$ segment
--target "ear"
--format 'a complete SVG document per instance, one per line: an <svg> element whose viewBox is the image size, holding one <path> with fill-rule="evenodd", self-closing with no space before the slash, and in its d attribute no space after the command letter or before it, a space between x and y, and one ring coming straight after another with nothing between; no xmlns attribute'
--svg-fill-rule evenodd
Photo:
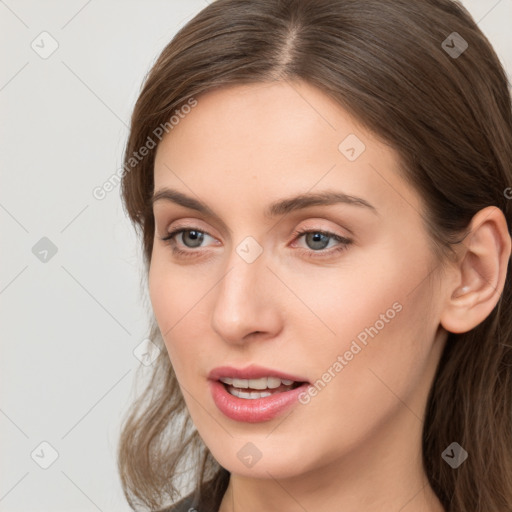
<svg viewBox="0 0 512 512"><path fill-rule="evenodd" d="M440 319L441 325L448 331L454 333L463 333L471 330L485 320L495 307L502 293L507 273L507 269L511 253L511 239L504 214L498 207L490 206L479 211L473 218L469 226L469 233L461 243L460 254L455 267L455 285L451 285L446 289L447 295Z"/></svg>

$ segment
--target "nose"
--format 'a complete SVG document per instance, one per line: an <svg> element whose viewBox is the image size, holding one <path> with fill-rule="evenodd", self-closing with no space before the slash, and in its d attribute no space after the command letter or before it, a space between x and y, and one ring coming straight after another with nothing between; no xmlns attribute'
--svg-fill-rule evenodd
<svg viewBox="0 0 512 512"><path fill-rule="evenodd" d="M245 261L233 250L233 256L230 260L228 269L216 288L217 292L211 320L212 329L227 343L242 345L255 335L259 338L270 338L276 336L282 327L281 314L276 302L278 298L274 290L278 282L273 274L267 267L264 254L251 263Z"/></svg>

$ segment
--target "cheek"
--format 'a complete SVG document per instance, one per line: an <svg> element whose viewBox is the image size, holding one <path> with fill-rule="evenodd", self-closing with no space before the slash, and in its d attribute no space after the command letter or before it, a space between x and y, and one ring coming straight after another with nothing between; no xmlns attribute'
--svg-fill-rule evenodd
<svg viewBox="0 0 512 512"><path fill-rule="evenodd" d="M314 313L322 322L318 321L313 315L303 316L302 325L304 343L314 343L315 351L309 350L304 345L304 359L310 374L320 380L318 388L333 407L356 405L363 406L362 402L378 404L378 397L393 396L390 389L406 395L418 384L427 364L437 326L431 307L433 297L427 281L429 262L427 257L390 253L377 255L371 260L379 262L378 266L364 265L364 270L344 271L315 287L309 286L303 281L300 291L306 302L314 305ZM323 391L323 385L326 381L325 389L331 388L332 394Z"/></svg>
<svg viewBox="0 0 512 512"><path fill-rule="evenodd" d="M177 339L177 335L186 323L188 315L193 314L193 304L197 302L197 283L193 286L186 286L180 272L172 269L172 266L165 262L162 256L154 253L151 264L148 277L149 294L154 315L160 330L173 365L179 361L179 351L187 347L171 341Z"/></svg>
<svg viewBox="0 0 512 512"><path fill-rule="evenodd" d="M170 263L164 252L161 251L153 255L148 277L148 286L151 303L155 318L160 330L170 359L179 381L183 383L189 382L187 387L195 386L198 381L196 377L199 369L204 370L210 367L206 353L206 364L203 360L205 349L209 344L204 342L211 337L211 295L209 295L219 278L211 272L205 272L203 276L200 270L193 266L183 267Z"/></svg>

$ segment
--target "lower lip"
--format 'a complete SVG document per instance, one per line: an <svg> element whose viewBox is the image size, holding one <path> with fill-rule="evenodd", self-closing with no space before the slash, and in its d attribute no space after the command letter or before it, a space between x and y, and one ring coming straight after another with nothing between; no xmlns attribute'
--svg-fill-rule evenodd
<svg viewBox="0 0 512 512"><path fill-rule="evenodd" d="M256 399L245 399L234 396L229 393L221 382L216 380L210 380L210 388L214 402L220 411L229 418L237 421L253 423L268 421L274 418L291 406L298 403L298 397L302 392L306 390L309 384L305 383L298 387L292 390L276 393L267 397Z"/></svg>

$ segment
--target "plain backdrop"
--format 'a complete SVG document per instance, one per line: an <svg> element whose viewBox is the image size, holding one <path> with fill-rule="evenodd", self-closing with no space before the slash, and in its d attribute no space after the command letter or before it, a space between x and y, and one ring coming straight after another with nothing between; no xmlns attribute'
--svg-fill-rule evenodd
<svg viewBox="0 0 512 512"><path fill-rule="evenodd" d="M128 511L119 482L115 458L120 421L134 395L136 370L142 363L137 357L148 332L148 300L141 288L142 258L137 238L122 209L118 186L99 200L92 193L121 167L130 116L144 77L163 47L187 21L208 4L205 0L78 0L58 1L0 0L0 141L0 214L1 234L0 294L1 334L0 381L0 512ZM493 45L510 75L512 68L512 0L467 0L463 2Z"/></svg>

